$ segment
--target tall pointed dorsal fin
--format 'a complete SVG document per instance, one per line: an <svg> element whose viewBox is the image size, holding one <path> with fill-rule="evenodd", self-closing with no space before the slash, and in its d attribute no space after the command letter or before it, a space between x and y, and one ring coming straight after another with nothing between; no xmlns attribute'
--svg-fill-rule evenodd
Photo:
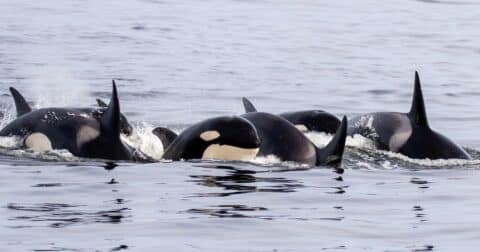
<svg viewBox="0 0 480 252"><path fill-rule="evenodd" d="M247 113L253 112L257 112L257 110L251 101L250 102L247 98L243 97L242 99L244 106L246 114Z"/></svg>
<svg viewBox="0 0 480 252"><path fill-rule="evenodd" d="M100 119L101 126L102 130L102 133L109 135L111 137L120 137L120 106L117 91L116 85L114 80L112 80L112 94L109 105L105 111Z"/></svg>
<svg viewBox="0 0 480 252"><path fill-rule="evenodd" d="M345 147L347 132L347 123L348 121L346 116L344 116L340 125L335 134L333 138L328 144L328 145L321 149L317 149L317 165L332 165L338 167L341 165L342 160Z"/></svg>
<svg viewBox="0 0 480 252"><path fill-rule="evenodd" d="M16 106L17 116L18 117L22 116L24 114L31 112L32 110L30 106L22 95L15 88L11 87L10 86L10 91L14 100L15 106Z"/></svg>
<svg viewBox="0 0 480 252"><path fill-rule="evenodd" d="M106 107L104 108L108 107L108 103L107 105L102 99L96 99L97 103L98 106L101 107Z"/></svg>
<svg viewBox="0 0 480 252"><path fill-rule="evenodd" d="M429 127L424 100L419 77L417 70L415 73L415 80L413 97L412 104L409 114L411 118L416 125L425 127Z"/></svg>

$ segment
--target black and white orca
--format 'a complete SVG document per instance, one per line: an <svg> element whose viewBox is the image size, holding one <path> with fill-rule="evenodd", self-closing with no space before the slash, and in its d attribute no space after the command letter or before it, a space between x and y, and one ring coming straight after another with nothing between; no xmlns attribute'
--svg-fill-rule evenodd
<svg viewBox="0 0 480 252"><path fill-rule="evenodd" d="M278 115L284 118L293 124L302 132L308 132L312 131L319 132L323 132L328 134L332 134L336 132L341 123L339 119L334 115L324 111L320 110L306 110L302 111L289 112L283 113ZM257 110L251 101L244 97L242 99L246 113L257 112Z"/></svg>
<svg viewBox="0 0 480 252"><path fill-rule="evenodd" d="M165 151L161 159L174 160L205 159L247 161L252 159L257 155L260 145L260 140L254 126L248 121L240 117L227 117L218 117L202 121L191 126L177 136L174 132L164 128L153 129L153 133L157 135L162 141ZM163 137L164 132L169 136Z"/></svg>
<svg viewBox="0 0 480 252"><path fill-rule="evenodd" d="M124 160L145 161L142 154L123 143L120 137L120 106L115 82L113 80L113 89L111 99L107 108L103 110L102 114L95 117L91 116L81 109L67 108L44 108L36 110L27 113L28 107L21 105L27 103L23 101L16 102L20 116L0 131L0 136L14 136L22 138L24 147L38 152L42 152L57 149L66 149L74 155L79 157L94 158L113 160ZM15 95L17 100L22 96Z"/></svg>
<svg viewBox="0 0 480 252"><path fill-rule="evenodd" d="M472 159L466 151L449 139L431 129L428 120L419 77L417 72L415 72L415 81L413 99L410 112L406 113L392 112L380 112L367 114L351 119L349 123L348 134L350 136L357 134L367 138L373 141L378 149L391 151L400 153L411 158L420 159Z"/></svg>
<svg viewBox="0 0 480 252"><path fill-rule="evenodd" d="M227 132L228 137L228 141L222 139L219 137L227 133L211 133L215 127L208 127L208 131L203 125L210 125L218 119L211 119L191 127L183 132L177 137L174 132L166 128L160 127L152 131L161 139L166 151L163 158L177 160L183 155L186 160L186 154L195 153L195 158L200 158L204 155L205 149L209 146L208 139L218 139L214 136L218 136L219 145L229 145L233 142L235 146L239 146L243 149L253 150L253 145L240 144L238 141L245 141L252 142L254 134L259 139L256 145L256 152L247 151L249 155L243 155L241 160L249 160L256 156L268 156L273 155L283 161L289 161L313 166L324 165L340 166L345 146L347 123L347 119L344 118L334 137L326 147L322 148L318 148L301 132L292 124L284 118L271 114L259 112L246 113L240 117L232 117L242 121L239 125L246 125L241 127L231 124L222 123L222 132ZM188 144L191 146L201 146L189 149L194 151L187 151L185 140L187 142L194 141L195 144ZM253 129L248 129L247 124ZM250 134L244 134L246 130ZM205 132L210 132L207 136ZM222 159L226 159L224 155Z"/></svg>
<svg viewBox="0 0 480 252"><path fill-rule="evenodd" d="M340 166L345 146L347 125L347 119L344 117L333 138L328 145L323 148L318 148L300 131L291 123L285 119L279 116L262 112L252 112L241 115L254 125L260 137L261 141L260 151L257 156L268 156L273 155L283 161L288 161L315 166L325 165Z"/></svg>
<svg viewBox="0 0 480 252"><path fill-rule="evenodd" d="M22 94L16 89L10 86L10 91L14 101L17 113L17 117L21 116L34 110L32 108L26 100ZM91 116L97 119L101 118L101 117L106 110L108 106L105 102L100 99L97 99L97 103L100 108L74 108L71 110L77 111L81 111L86 115ZM120 116L120 125L121 133L126 134L124 135L130 136L133 131L133 127L129 123L126 117L122 113Z"/></svg>

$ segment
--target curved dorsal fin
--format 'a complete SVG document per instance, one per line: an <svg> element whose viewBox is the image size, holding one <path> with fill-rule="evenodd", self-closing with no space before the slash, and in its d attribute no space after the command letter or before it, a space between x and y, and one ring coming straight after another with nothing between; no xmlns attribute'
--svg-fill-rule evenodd
<svg viewBox="0 0 480 252"><path fill-rule="evenodd" d="M417 70L415 73L415 83L412 104L411 109L409 113L408 113L413 121L415 125L426 127L429 127L423 96L419 77Z"/></svg>
<svg viewBox="0 0 480 252"><path fill-rule="evenodd" d="M23 115L24 114L31 112L32 110L30 106L26 101L24 97L16 89L12 87L10 87L10 91L14 100L16 108L17 113L17 117L19 117Z"/></svg>
<svg viewBox="0 0 480 252"><path fill-rule="evenodd" d="M247 113L253 112L257 112L257 110L253 104L251 104L253 103L246 98L244 96L242 99L244 106L246 114Z"/></svg>
<svg viewBox="0 0 480 252"><path fill-rule="evenodd" d="M112 84L113 88L111 97L110 102L107 108L100 119L102 133L106 134L111 137L120 137L120 106L117 91L116 85L114 80L112 80Z"/></svg>
<svg viewBox="0 0 480 252"><path fill-rule="evenodd" d="M347 118L348 117L344 116L340 125L335 134L333 138L328 144L328 145L321 149L317 149L317 165L332 165L338 167L341 165L342 160L345 147L347 132Z"/></svg>
<svg viewBox="0 0 480 252"><path fill-rule="evenodd" d="M108 103L107 105L103 100L99 99L96 99L97 103L98 106L101 107L106 107L104 108L108 107Z"/></svg>
<svg viewBox="0 0 480 252"><path fill-rule="evenodd" d="M176 139L177 135L176 133L171 130L167 128L162 127L158 127L152 130L153 135L154 134L161 140L164 150L166 150L172 142Z"/></svg>

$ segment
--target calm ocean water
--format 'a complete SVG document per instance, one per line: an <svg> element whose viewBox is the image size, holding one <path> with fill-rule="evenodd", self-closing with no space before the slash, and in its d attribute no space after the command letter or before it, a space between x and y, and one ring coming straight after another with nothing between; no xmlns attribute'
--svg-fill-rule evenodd
<svg viewBox="0 0 480 252"><path fill-rule="evenodd" d="M52 1L2 0L0 8L0 107L4 115L1 126L13 119L14 111L7 87L14 86L39 106L93 106L96 97L109 98L111 78L118 80L122 110L136 126L137 134L130 140L152 155L161 155L161 144L148 133L153 126L167 126L179 130L208 117L243 113L240 97L249 97L262 111L277 112L321 108L340 116L352 116L375 111L408 111L412 94L414 70L420 71L430 123L433 127L467 148L477 160L471 162L410 160L400 156L368 149L361 141L350 138L342 172L323 167L311 169L261 159L257 163L165 162L150 164L106 164L101 162L76 160L61 152L51 154L41 161L33 153L12 151L8 140L1 140L0 171L0 251L355 251L476 251L480 243L480 156L479 115L480 45L480 2L467 0L316 1L258 0L156 0L96 1L90 0ZM325 136L311 135L316 143L325 144Z"/></svg>

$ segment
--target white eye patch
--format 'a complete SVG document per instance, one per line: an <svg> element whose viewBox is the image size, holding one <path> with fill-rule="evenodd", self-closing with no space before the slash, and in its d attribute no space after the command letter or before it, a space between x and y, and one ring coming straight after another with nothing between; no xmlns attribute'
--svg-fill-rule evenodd
<svg viewBox="0 0 480 252"><path fill-rule="evenodd" d="M220 133L217 131L206 131L202 133L201 132L200 137L201 139L207 142L214 140L220 137Z"/></svg>
<svg viewBox="0 0 480 252"><path fill-rule="evenodd" d="M31 149L36 152L43 152L48 151L53 149L52 146L50 139L44 134L42 133L34 133L30 135L25 139L25 146L30 149Z"/></svg>
<svg viewBox="0 0 480 252"><path fill-rule="evenodd" d="M296 124L295 126L299 131L304 132L308 132L308 129L305 125L301 124Z"/></svg>

